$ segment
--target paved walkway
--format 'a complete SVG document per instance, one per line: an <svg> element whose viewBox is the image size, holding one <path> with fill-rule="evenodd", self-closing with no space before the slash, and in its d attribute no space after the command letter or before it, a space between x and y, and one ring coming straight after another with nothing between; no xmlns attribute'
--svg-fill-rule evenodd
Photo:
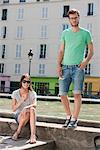
<svg viewBox="0 0 100 150"><path fill-rule="evenodd" d="M38 141L34 144L28 144L30 143L26 144L26 141L29 139L25 139L19 138L20 139L16 141L12 140L10 136L0 136L0 150L23 150L28 149L32 147L35 147L41 145L46 144L46 142L40 141Z"/></svg>

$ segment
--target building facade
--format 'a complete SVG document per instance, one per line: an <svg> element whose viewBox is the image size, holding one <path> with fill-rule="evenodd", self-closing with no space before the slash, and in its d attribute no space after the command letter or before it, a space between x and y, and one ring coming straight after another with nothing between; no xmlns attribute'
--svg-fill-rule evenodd
<svg viewBox="0 0 100 150"><path fill-rule="evenodd" d="M31 48L33 53L33 58L31 62L31 76L33 81L33 85L36 91L38 91L38 89L41 85L47 89L53 89L53 92L48 93L53 95L57 94L58 88L58 81L56 69L57 63L57 55L59 47L60 41L60 37L63 30L69 27L69 23L67 17L67 13L69 9L74 8L78 9L81 15L80 26L84 27L91 31L93 37L94 43L95 53L93 58L86 68L85 71L86 76L85 85L89 82L89 77L93 78L97 77L97 81L100 78L100 50L99 52L100 44L100 37L99 28L100 22L99 20L100 16L99 12L100 6L100 0L1 0L0 3L0 79L2 79L0 82L1 92L3 87L9 86L12 88L11 91L15 89L19 82L20 78L23 73L27 73L29 69L28 53ZM100 83L97 82L98 85L96 90L99 92L100 90ZM94 85L92 82L91 90L95 89ZM88 86L85 86L85 90L89 91ZM54 82L51 87L51 81ZM8 83L9 80L9 85Z"/></svg>

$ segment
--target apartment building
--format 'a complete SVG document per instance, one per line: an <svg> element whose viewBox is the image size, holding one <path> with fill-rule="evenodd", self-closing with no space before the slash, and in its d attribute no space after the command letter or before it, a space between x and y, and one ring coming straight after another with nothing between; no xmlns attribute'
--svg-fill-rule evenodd
<svg viewBox="0 0 100 150"><path fill-rule="evenodd" d="M100 46L100 35L99 28L100 22L99 20L100 16L99 12L100 6L100 0L0 0L0 82L1 92L9 92L9 87L14 87L10 90L14 90L18 85L20 78L23 73L27 73L29 70L29 64L28 53L31 48L33 53L33 58L31 62L31 75L33 83L34 88L38 94L48 93L49 94L58 94L58 80L56 71L57 61L57 55L59 47L60 41L60 37L63 30L70 27L67 17L67 13L69 9L74 8L78 9L81 15L80 26L84 27L91 31L93 38L94 42L95 54L92 60L88 65L85 70L86 77L85 84L85 91L96 91L100 92L100 50L99 52Z"/></svg>

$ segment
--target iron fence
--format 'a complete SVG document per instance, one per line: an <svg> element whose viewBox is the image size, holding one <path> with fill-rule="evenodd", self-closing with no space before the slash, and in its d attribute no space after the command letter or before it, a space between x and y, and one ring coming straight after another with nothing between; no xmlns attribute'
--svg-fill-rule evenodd
<svg viewBox="0 0 100 150"><path fill-rule="evenodd" d="M56 92L55 89L43 89L39 88L41 89L37 88L39 89L33 89L36 91L37 95L48 96L58 96L59 92L58 94L59 90L59 88ZM83 91L82 93L82 97L85 98L96 98L96 99L100 98L100 92L96 91ZM20 87L9 87L11 88L7 87L1 88L0 86L0 93L7 93L11 94L14 90L18 89ZM73 93L71 89L68 94L71 98L73 95Z"/></svg>

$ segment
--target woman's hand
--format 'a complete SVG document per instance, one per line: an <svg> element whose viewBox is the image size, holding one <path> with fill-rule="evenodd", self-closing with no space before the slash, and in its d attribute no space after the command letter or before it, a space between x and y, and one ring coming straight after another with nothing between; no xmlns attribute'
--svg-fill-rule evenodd
<svg viewBox="0 0 100 150"><path fill-rule="evenodd" d="M22 103L26 100L24 96L22 97L21 98L17 103L17 100L15 99L12 100L12 110L15 111L20 107Z"/></svg>

